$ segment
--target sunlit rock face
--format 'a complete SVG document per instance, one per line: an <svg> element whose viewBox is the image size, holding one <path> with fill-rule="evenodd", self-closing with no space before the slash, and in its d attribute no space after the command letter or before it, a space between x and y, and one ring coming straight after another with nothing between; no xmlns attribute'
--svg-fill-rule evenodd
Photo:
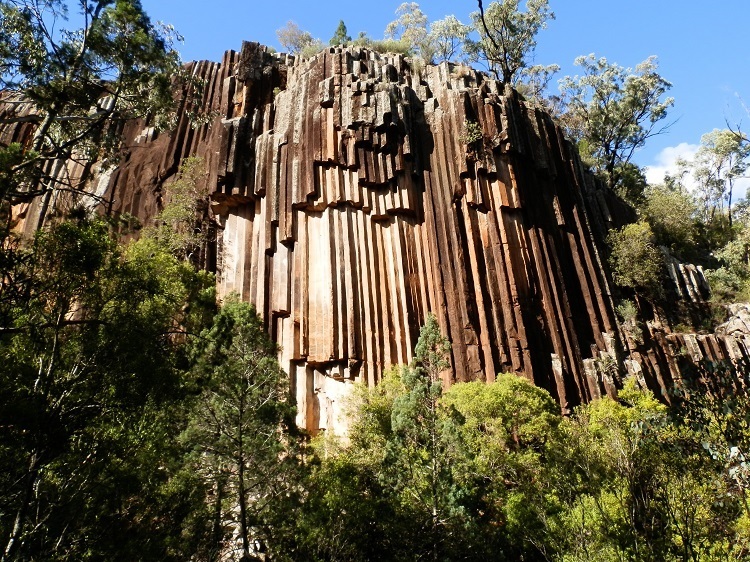
<svg viewBox="0 0 750 562"><path fill-rule="evenodd" d="M280 360L290 376L298 404L298 424L311 429L346 429L342 406L353 381L376 384L388 366L411 362L420 327L429 313L434 313L452 345L452 369L444 374L445 384L474 380L493 381L497 372L518 372L551 392L567 412L576 404L616 391L620 377L610 366L640 345L642 354L629 357L628 369L650 387L665 388L673 376L669 353L651 335L643 345L621 335L615 318L601 241L618 208L580 164L574 148L547 114L520 100L517 94L465 66L444 63L416 70L402 57L353 48L331 48L308 60L271 54L256 43L244 43L240 52L227 51L221 63L197 62L188 66L201 85L179 93L181 104L174 130L160 133L141 120L122 125L125 147L118 165L110 169L94 163L82 188L98 195L106 212L131 214L148 223L160 209L162 191L175 176L184 157L201 157L215 229L199 261L217 273L219 295L237 294L255 305L281 349ZM51 204L38 202L18 210L21 229L35 230ZM8 126L0 131L0 142L25 133ZM209 118L197 128L189 116L197 110Z"/></svg>

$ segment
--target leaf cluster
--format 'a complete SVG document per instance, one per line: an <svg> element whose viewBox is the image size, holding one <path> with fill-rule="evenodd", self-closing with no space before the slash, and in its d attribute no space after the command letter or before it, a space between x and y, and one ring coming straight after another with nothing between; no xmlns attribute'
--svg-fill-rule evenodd
<svg viewBox="0 0 750 562"><path fill-rule="evenodd" d="M665 127L658 128L657 124L665 118L668 110L674 103L673 98L663 98L672 85L657 72L656 57L650 57L637 65L635 69L625 68L591 54L585 57L578 57L575 62L583 71L583 75L565 78L559 83L566 109L562 118L569 136L577 140L584 140L590 148L597 171L604 175L611 189L617 186L621 177L619 167L630 162L635 150L643 146L647 139L664 131Z"/></svg>
<svg viewBox="0 0 750 562"><path fill-rule="evenodd" d="M549 8L549 0L527 0L525 11L520 11L520 0L501 0L490 3L486 10L479 1L480 10L472 14L473 25L480 37L479 41L468 40L466 48L470 60L486 60L490 70L505 84L512 85L520 71L529 67L536 47L536 36L542 29L546 28L548 20L555 18L554 14Z"/></svg>

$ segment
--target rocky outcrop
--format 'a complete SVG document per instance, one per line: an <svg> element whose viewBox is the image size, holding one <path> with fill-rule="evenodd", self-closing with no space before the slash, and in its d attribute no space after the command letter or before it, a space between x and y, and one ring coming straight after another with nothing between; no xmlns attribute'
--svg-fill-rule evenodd
<svg viewBox="0 0 750 562"><path fill-rule="evenodd" d="M130 213L146 221L158 210L162 193L186 156L202 157L217 233L202 259L216 273L220 296L235 292L256 305L273 337L280 343L282 365L289 371L299 404L299 424L315 430L340 424L340 405L350 382L362 380L375 385L388 365L410 362L419 329L428 313L434 313L452 344L452 370L445 373L445 382L494 379L497 372L519 372L554 394L565 412L579 403L617 390L618 373L610 367L630 348L618 329L597 233L611 224L613 208L581 166L574 149L549 116L470 68L446 63L415 70L404 57L351 48L332 48L307 61L271 54L258 44L245 43L240 52L228 51L221 63L197 62L189 67L204 87L184 92L175 130L161 134L144 121L126 122L122 132L126 148L116 169L96 168L84 187L104 200L109 213ZM631 358L631 371L646 372L653 386L659 361ZM36 203L23 211L30 229L37 228L43 209ZM197 128L187 116L196 105L210 118ZM0 133L0 140L23 134L7 128Z"/></svg>

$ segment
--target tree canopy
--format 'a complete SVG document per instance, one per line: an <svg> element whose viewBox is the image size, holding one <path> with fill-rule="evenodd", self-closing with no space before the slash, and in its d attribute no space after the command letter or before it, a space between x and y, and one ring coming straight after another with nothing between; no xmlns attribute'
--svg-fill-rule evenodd
<svg viewBox="0 0 750 562"><path fill-rule="evenodd" d="M352 37L348 35L347 28L343 20L340 20L339 24L332 38L330 39L329 44L333 46L339 45L343 45L345 46L352 41Z"/></svg>
<svg viewBox="0 0 750 562"><path fill-rule="evenodd" d="M546 27L548 19L554 19L554 14L549 8L549 0L527 0L526 11L520 11L520 0L504 0L491 2L485 11L482 0L478 1L479 11L471 15L480 38L478 41L468 41L467 50L472 60L483 60L487 62L491 71L506 84L513 84L520 71L530 66L536 46L536 35Z"/></svg>
<svg viewBox="0 0 750 562"><path fill-rule="evenodd" d="M576 59L576 64L583 69L583 75L563 78L560 85L566 110L562 117L570 136L579 141L583 153L590 156L597 171L603 173L610 188L614 188L622 180L624 169L630 162L636 150L644 145L647 139L664 131L665 127L658 127L659 122L666 118L668 108L674 104L673 98L663 97L672 85L657 72L656 57L650 57L632 69L608 62L606 58L597 58L593 54Z"/></svg>
<svg viewBox="0 0 750 562"><path fill-rule="evenodd" d="M0 88L4 91L0 105L3 109L3 123L11 123L30 120L37 124L29 149L19 153L15 145L2 150L7 155L0 160L5 167L0 174L10 174L15 180L0 182L2 200L16 200L48 193L53 189L77 190L73 178L56 178L56 184L45 172L50 162L58 158L74 159L93 154L100 156L118 143L115 129L105 126L117 117L156 117L159 124L167 124L173 105L172 81L180 68L178 54L172 47L172 41L180 36L170 27L155 25L149 19L138 0L63 1L1 0L0 5ZM72 10L78 10L83 22L81 27L70 29L60 25ZM17 115L14 108L30 101L34 107L33 115Z"/></svg>

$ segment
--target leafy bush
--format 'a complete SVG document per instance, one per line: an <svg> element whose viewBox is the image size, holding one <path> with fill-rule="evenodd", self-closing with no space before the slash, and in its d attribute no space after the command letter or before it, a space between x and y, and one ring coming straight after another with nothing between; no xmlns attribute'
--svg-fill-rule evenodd
<svg viewBox="0 0 750 562"><path fill-rule="evenodd" d="M664 268L664 258L660 251L655 245L653 233L649 224L641 221L610 232L607 239L611 249L609 260L612 267L614 281L620 286L633 288L637 292L650 299L658 298L663 296L663 288L662 283Z"/></svg>
<svg viewBox="0 0 750 562"><path fill-rule="evenodd" d="M459 139L463 143L470 146L479 141L483 138L483 132L481 126L475 121L467 119L464 123L463 131Z"/></svg>
<svg viewBox="0 0 750 562"><path fill-rule="evenodd" d="M300 57L304 59L311 58L319 53L327 47L319 40L315 40L301 49L300 53Z"/></svg>
<svg viewBox="0 0 750 562"><path fill-rule="evenodd" d="M697 211L697 206L692 195L685 190L670 188L664 185L649 186L645 194L645 200L640 211L653 229L654 236L659 245L668 246L673 253L683 259L692 259L695 252L694 244L696 235L695 218Z"/></svg>
<svg viewBox="0 0 750 562"><path fill-rule="evenodd" d="M379 53L384 54L386 53L401 54L405 56L410 56L413 54L410 45L406 42L402 40L391 40L386 39L380 40L371 41L365 46L370 49Z"/></svg>

